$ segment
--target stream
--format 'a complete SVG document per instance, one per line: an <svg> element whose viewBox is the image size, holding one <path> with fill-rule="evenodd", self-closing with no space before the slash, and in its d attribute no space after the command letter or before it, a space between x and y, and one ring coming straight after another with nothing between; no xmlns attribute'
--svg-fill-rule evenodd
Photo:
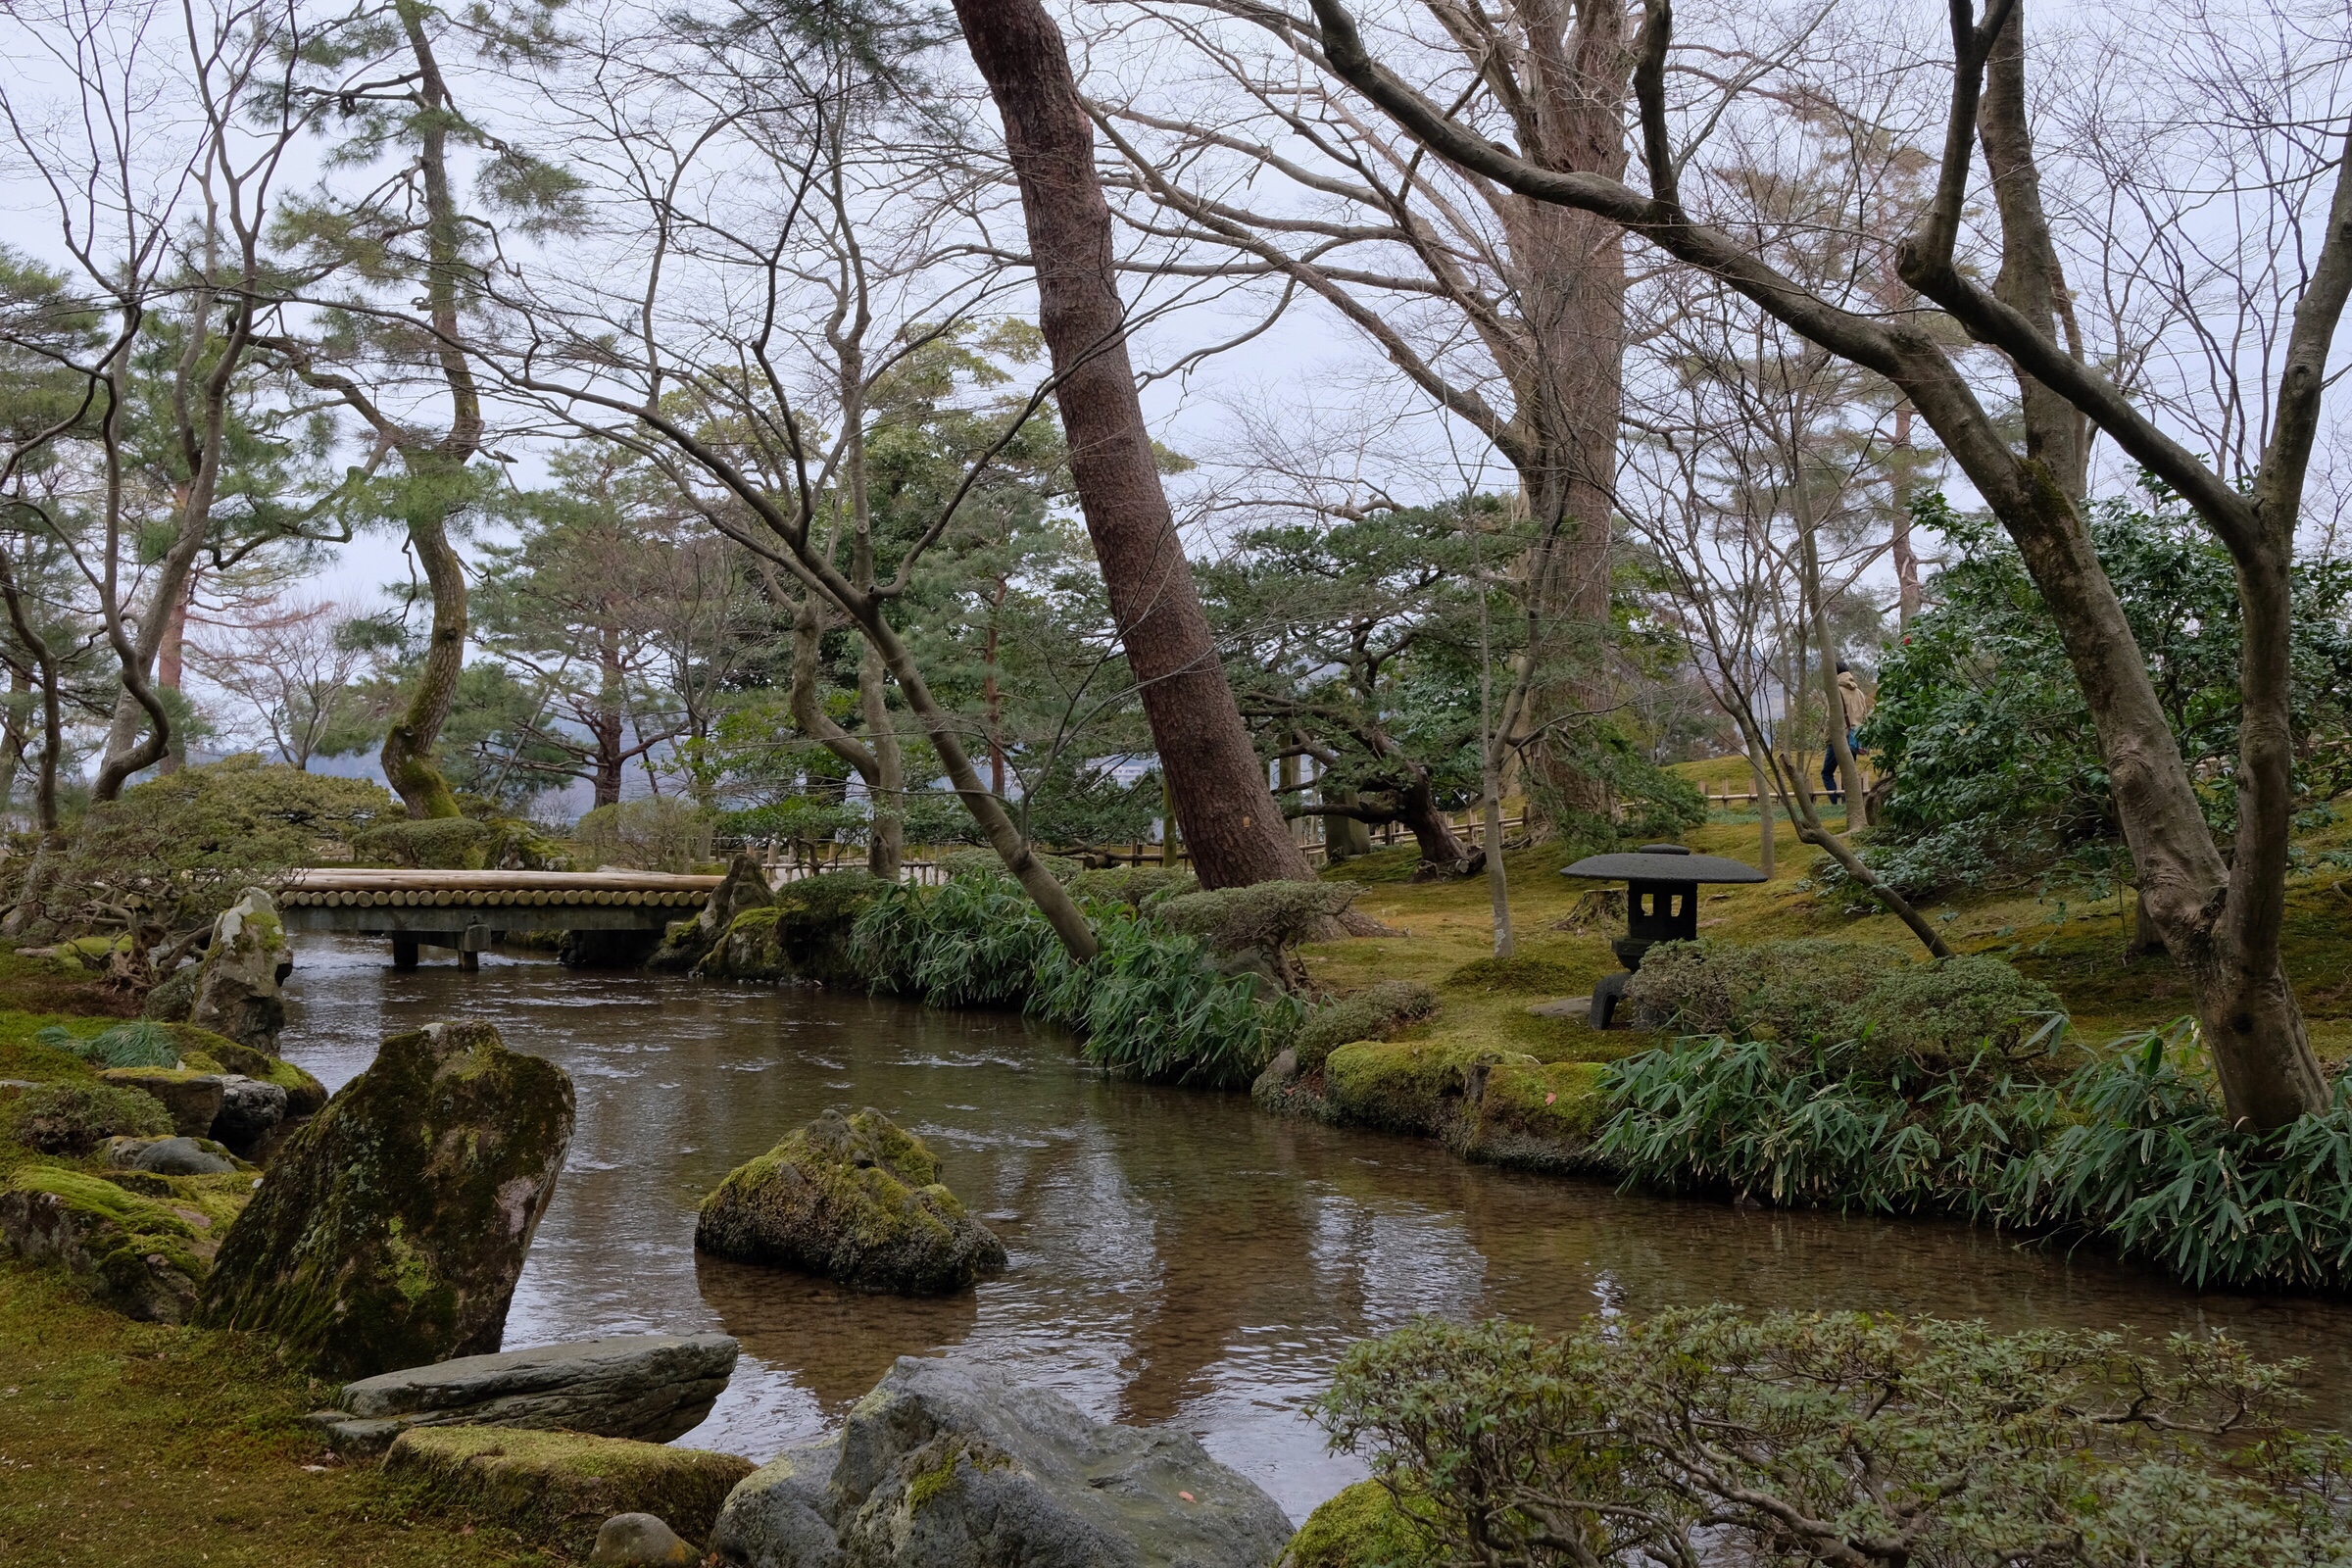
<svg viewBox="0 0 2352 1568"><path fill-rule="evenodd" d="M447 961L397 974L382 942L312 937L301 943L281 1050L335 1090L368 1065L382 1036L451 1017L492 1020L510 1047L559 1061L577 1086L578 1123L566 1166L516 1291L505 1340L510 1348L620 1333L725 1331L744 1348L733 1382L706 1423L679 1442L762 1458L822 1434L904 1354L954 1353L1054 1388L1100 1420L1182 1426L1274 1495L1296 1520L1367 1470L1357 1457L1328 1452L1309 1408L1348 1345L1428 1311L1464 1319L1499 1315L1562 1330L1584 1317L1724 1299L1761 1308L1879 1308L1984 1319L2004 1330L2045 1325L2237 1335L2263 1356L2309 1358L2314 1423L2340 1426L2352 1408L2352 1303L2194 1293L2101 1255L2034 1248L1954 1224L1852 1218L1622 1195L1605 1182L1533 1177L1465 1164L1427 1142L1265 1117L1239 1096L1109 1082L1089 1072L1066 1035L1010 1012L949 1012L851 994L590 972L492 953L473 975ZM849 1293L819 1280L697 1256L691 1244L698 1201L728 1173L828 1106L876 1106L931 1145L955 1193L1006 1241L1012 1268L960 1298L920 1301Z"/></svg>

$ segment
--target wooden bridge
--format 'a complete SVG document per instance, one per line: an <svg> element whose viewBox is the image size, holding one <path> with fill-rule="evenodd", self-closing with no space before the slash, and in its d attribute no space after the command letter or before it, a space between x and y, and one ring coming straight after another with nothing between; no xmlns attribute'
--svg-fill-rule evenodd
<svg viewBox="0 0 2352 1568"><path fill-rule="evenodd" d="M396 968L415 968L421 945L455 950L464 968L476 968L478 955L509 932L584 931L657 931L699 910L722 878L615 870L578 873L472 870L329 869L293 870L276 884L275 894L288 929L389 938Z"/></svg>

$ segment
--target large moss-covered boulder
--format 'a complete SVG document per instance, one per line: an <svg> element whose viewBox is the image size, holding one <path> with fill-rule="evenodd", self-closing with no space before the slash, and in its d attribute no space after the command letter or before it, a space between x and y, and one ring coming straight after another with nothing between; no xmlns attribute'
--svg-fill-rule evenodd
<svg viewBox="0 0 2352 1568"><path fill-rule="evenodd" d="M655 1515L690 1541L704 1541L729 1492L756 1468L749 1459L718 1452L564 1432L473 1427L416 1427L402 1434L386 1454L385 1471L416 1483L432 1502L493 1517L526 1537L583 1556L593 1548L604 1520L624 1512Z"/></svg>
<svg viewBox="0 0 2352 1568"><path fill-rule="evenodd" d="M508 1051L487 1023L439 1023L386 1040L371 1065L282 1146L255 1197L223 1244L203 1297L201 1324L273 1333L294 1356L323 1374L351 1378L500 1349L509 1304L531 1239L551 1198L574 1123L574 1094L568 1076L551 1061Z"/></svg>
<svg viewBox="0 0 2352 1568"><path fill-rule="evenodd" d="M35 1263L61 1263L96 1300L140 1321L178 1324L187 1321L224 1235L247 1197L250 1178L238 1175L181 1178L143 1173L109 1177L36 1163L17 1168L0 1181L0 1254Z"/></svg>
<svg viewBox="0 0 2352 1568"><path fill-rule="evenodd" d="M671 925L646 966L661 972L683 972L693 969L724 938L738 916L749 910L769 907L774 900L763 866L749 854L737 853L718 887L713 889L697 917Z"/></svg>
<svg viewBox="0 0 2352 1568"><path fill-rule="evenodd" d="M863 871L840 871L803 878L776 891L770 904L742 909L697 964L695 972L711 979L807 983L829 986L862 986L867 978L851 959L851 934L857 920L885 885Z"/></svg>
<svg viewBox="0 0 2352 1568"><path fill-rule="evenodd" d="M271 1052L285 1016L281 984L293 967L292 952L281 916L269 892L249 887L238 901L217 918L210 944L199 968L187 1021L236 1042Z"/></svg>
<svg viewBox="0 0 2352 1568"><path fill-rule="evenodd" d="M870 1107L850 1118L830 1109L762 1155L735 1169L702 1205L696 1233L696 1247L722 1257L818 1274L861 1290L922 1296L956 1292L1006 1266L1003 1242L971 1216L940 1180L939 1161L921 1142Z"/></svg>

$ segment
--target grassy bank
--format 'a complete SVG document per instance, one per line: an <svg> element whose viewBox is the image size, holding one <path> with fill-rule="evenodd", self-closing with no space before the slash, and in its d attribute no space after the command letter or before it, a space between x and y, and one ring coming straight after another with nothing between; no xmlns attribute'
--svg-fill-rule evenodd
<svg viewBox="0 0 2352 1568"><path fill-rule="evenodd" d="M554 1560L496 1528L449 1511L422 1508L411 1492L371 1465L342 1467L299 1418L325 1401L326 1389L276 1365L264 1348L241 1336L138 1324L95 1305L60 1274L14 1265L0 1269L0 1561L24 1564L233 1568L460 1568L469 1565L549 1563Z"/></svg>
<svg viewBox="0 0 2352 1568"><path fill-rule="evenodd" d="M1410 933L1410 940L1357 939L1309 946L1303 955L1317 983L1344 992L1394 979L1419 980L1440 988L1439 1013L1401 1038L1528 1052L1545 1061L1610 1061L1655 1042L1637 1034L1594 1036L1578 1022L1533 1018L1530 991L1446 979L1492 952L1492 919L1487 881L1412 883L1416 853L1406 845L1350 862L1328 875L1367 885L1355 907ZM2094 1042L2158 1025L2189 1009L2188 989L2167 957L2127 957L2131 906L2031 889L1984 894L1928 905L1955 951L2002 956L2060 994L2081 1037ZM2332 1070L2352 1059L2352 871L2327 858L2352 849L2352 818L2297 838L2311 869L2290 878L2284 944L2288 970L2305 1009L2316 1050ZM1702 889L1700 935L1746 943L1818 936L1882 945L1906 961L1922 956L1917 940L1889 914L1850 914L1807 885L1815 857L1784 820L1776 836L1776 872L1769 883ZM1607 941L1622 932L1621 916L1593 918L1584 895L1595 885L1558 875L1571 857L1553 847L1506 854L1517 946L1523 959L1558 965L1550 997L1578 995L1618 966ZM1753 813L1722 814L1681 839L1690 848L1757 863L1762 833ZM1746 763L1736 761L1680 768L1712 786L1746 788Z"/></svg>

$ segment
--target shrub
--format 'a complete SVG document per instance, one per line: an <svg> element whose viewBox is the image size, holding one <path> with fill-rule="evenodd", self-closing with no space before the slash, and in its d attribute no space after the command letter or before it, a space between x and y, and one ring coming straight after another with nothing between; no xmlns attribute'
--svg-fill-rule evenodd
<svg viewBox="0 0 2352 1568"><path fill-rule="evenodd" d="M24 877L36 861L46 866L36 912L49 926L66 929L122 929L127 909L139 909L141 920L176 932L207 924L250 886L289 867L311 864L378 822L399 816L399 804L389 792L368 781L319 775L241 757L186 769L126 789L117 801L93 807L66 855L17 857L8 863L8 891L21 895Z"/></svg>
<svg viewBox="0 0 2352 1568"><path fill-rule="evenodd" d="M1855 1313L1748 1315L1720 1306L1669 1310L1642 1323L1605 1317L1555 1340L1501 1321L1464 1327L1427 1318L1349 1349L1317 1412L1337 1448L1368 1449L1377 1478L1435 1539L1440 1559L1507 1568L1661 1562L1936 1564L1942 1568L2163 1564L2220 1568L2344 1562L2347 1535L2339 1513L2352 1479L2352 1443L2281 1430L2300 1364L2255 1362L2236 1341L2177 1336L2159 1348L2127 1344L2117 1335L2046 1330L2002 1336L1984 1325Z"/></svg>
<svg viewBox="0 0 2352 1568"><path fill-rule="evenodd" d="M2338 1079L2330 1108L2268 1133L2232 1127L2197 1064L2191 1026L2186 1022L2128 1043L2085 1065L2064 1087L2075 1116L2003 1171L1996 1197L2000 1213L2011 1224L2101 1237L2127 1255L2142 1256L2196 1286L2218 1285L2240 1289L2339 1288L2352 1281L2352 1080Z"/></svg>
<svg viewBox="0 0 2352 1568"><path fill-rule="evenodd" d="M1040 962L1029 1010L1085 1033L1087 1057L1119 1076L1218 1088L1245 1088L1259 1073L1294 1030L1304 1007L1289 995L1263 985L1256 975L1226 976L1218 973L1202 944L1194 937L1161 933L1129 910L1092 910L1102 950L1090 963L1078 964L1055 943Z"/></svg>
<svg viewBox="0 0 2352 1568"><path fill-rule="evenodd" d="M65 1026L50 1026L39 1031L34 1038L101 1068L145 1067L177 1068L182 1057L174 1032L161 1022L141 1020L113 1026L88 1039L78 1039Z"/></svg>
<svg viewBox="0 0 2352 1568"><path fill-rule="evenodd" d="M1122 904L1139 909L1157 900L1177 898L1200 891L1198 879L1193 873L1173 866L1141 865L1082 871L1066 880L1072 895L1082 900Z"/></svg>
<svg viewBox="0 0 2352 1568"><path fill-rule="evenodd" d="M1426 985L1411 981L1383 981L1367 991L1339 1000L1306 1015L1291 1041L1300 1071L1319 1070L1333 1049L1355 1041L1386 1040L1402 1028L1436 1011L1437 995Z"/></svg>
<svg viewBox="0 0 2352 1568"><path fill-rule="evenodd" d="M675 796L652 796L597 808L582 816L572 834L586 855L599 865L617 864L648 871L684 872L711 858L711 813Z"/></svg>
<svg viewBox="0 0 2352 1568"><path fill-rule="evenodd" d="M388 860L403 867L446 869L479 868L486 862L488 847L496 834L490 824L463 816L387 822L357 836L355 847L361 855L370 858Z"/></svg>
<svg viewBox="0 0 2352 1568"><path fill-rule="evenodd" d="M1712 941L1660 944L1650 949L1627 989L1627 1002L1685 1033L1770 1040L1789 1046L1863 1041L1870 1055L1883 1063L1900 1057L1930 1071L1949 1070L1977 1058L1985 1049L2018 1058L2045 1052L2063 1005L2054 993L1998 958L1969 955L1923 965L1910 964L1884 948L1810 939L1743 946Z"/></svg>
<svg viewBox="0 0 2352 1568"><path fill-rule="evenodd" d="M1210 950L1222 955L1238 955L1255 951L1278 956L1322 936L1331 920L1346 909L1361 889L1352 884L1291 880L1274 880L1239 887L1193 893L1171 899L1157 909L1159 920L1173 931L1200 938Z"/></svg>
<svg viewBox="0 0 2352 1568"><path fill-rule="evenodd" d="M1090 964L1074 964L1027 895L1004 876L966 873L931 891L905 885L885 889L859 916L851 933L850 959L874 989L915 995L931 1005L1015 1005L1084 1034L1088 1057L1121 1076L1222 1087L1245 1086L1280 1048L1304 1009L1285 995L1263 995L1256 976L1221 976L1199 939L1165 931L1123 905L1087 906L1102 950Z"/></svg>
<svg viewBox="0 0 2352 1568"><path fill-rule="evenodd" d="M15 1104L12 1131L18 1142L41 1153L76 1156L87 1153L106 1138L117 1136L165 1136L172 1132L172 1116L158 1100L140 1091L107 1083L58 1082L37 1085L22 1094Z"/></svg>

